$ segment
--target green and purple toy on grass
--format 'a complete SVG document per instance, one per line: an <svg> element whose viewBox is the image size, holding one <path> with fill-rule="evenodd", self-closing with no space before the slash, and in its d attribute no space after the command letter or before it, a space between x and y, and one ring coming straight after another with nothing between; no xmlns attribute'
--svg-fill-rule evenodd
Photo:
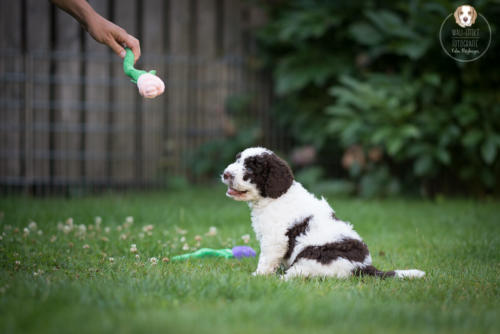
<svg viewBox="0 0 500 334"><path fill-rule="evenodd" d="M230 248L217 250L208 248L202 248L192 253L189 253L172 257L172 261L178 261L190 259L195 258L218 257L222 257L227 259L231 258L235 258L240 259L246 257L255 257L256 253L251 247L247 246L236 246L231 249Z"/></svg>

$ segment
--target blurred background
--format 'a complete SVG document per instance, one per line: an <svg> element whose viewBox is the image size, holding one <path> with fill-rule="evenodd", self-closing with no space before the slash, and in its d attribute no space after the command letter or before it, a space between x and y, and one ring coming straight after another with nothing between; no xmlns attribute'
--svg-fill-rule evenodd
<svg viewBox="0 0 500 334"><path fill-rule="evenodd" d="M492 42L484 57L466 64L451 59L441 48L438 35L441 24L462 1L318 1L168 0L89 0L95 10L140 39L142 52L137 68L155 69L166 84L165 94L153 100L142 99L121 69L122 60L91 38L71 16L42 0L0 1L0 184L2 194L21 192L35 195L58 194L70 195L122 189L170 189L215 182L223 168L245 146L266 145L290 162L298 179L316 191L373 197L403 194L423 196L449 195L498 196L500 169L500 71L497 26L500 21L500 1L469 1L489 22L492 32Z"/></svg>

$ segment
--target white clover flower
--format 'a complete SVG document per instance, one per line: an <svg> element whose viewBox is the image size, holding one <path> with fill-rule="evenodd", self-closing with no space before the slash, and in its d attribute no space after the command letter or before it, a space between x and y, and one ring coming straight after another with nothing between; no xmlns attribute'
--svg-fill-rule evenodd
<svg viewBox="0 0 500 334"><path fill-rule="evenodd" d="M189 250L189 245L186 243L185 243L182 248L182 250L186 250L185 251Z"/></svg>
<svg viewBox="0 0 500 334"><path fill-rule="evenodd" d="M163 257L162 259L162 263L163 261L165 263L170 261L171 260L167 257Z"/></svg>
<svg viewBox="0 0 500 334"><path fill-rule="evenodd" d="M186 239L184 236L180 238L179 241L181 242L185 242L186 240Z"/></svg>
<svg viewBox="0 0 500 334"><path fill-rule="evenodd" d="M125 221L127 222L125 223L132 224L134 223L134 218L132 216L127 216L129 217L126 217Z"/></svg>
<svg viewBox="0 0 500 334"><path fill-rule="evenodd" d="M15 265L20 265L20 261L18 260L16 260L15 263Z"/></svg>
<svg viewBox="0 0 500 334"><path fill-rule="evenodd" d="M138 261L140 259L140 255L138 254L136 254L135 257Z"/></svg>
<svg viewBox="0 0 500 334"><path fill-rule="evenodd" d="M154 228L155 227L151 224L149 225L147 225L143 227L143 231L145 232L149 232L153 230Z"/></svg>
<svg viewBox="0 0 500 334"><path fill-rule="evenodd" d="M152 265L156 265L158 260L157 259L156 257L153 257L148 260L150 261Z"/></svg>
<svg viewBox="0 0 500 334"><path fill-rule="evenodd" d="M121 234L120 236L120 240L126 240L127 239L127 235L125 234Z"/></svg>
<svg viewBox="0 0 500 334"><path fill-rule="evenodd" d="M30 230L28 228L24 228L23 230L24 236L28 236L30 234Z"/></svg>
<svg viewBox="0 0 500 334"><path fill-rule="evenodd" d="M109 233L111 229L109 228L111 227L105 227L104 231L106 232L104 233Z"/></svg>
<svg viewBox="0 0 500 334"><path fill-rule="evenodd" d="M57 238L55 235L53 235L50 240L51 243L55 242Z"/></svg>
<svg viewBox="0 0 500 334"><path fill-rule="evenodd" d="M209 229L209 231L205 234L208 236L215 236L217 233L217 228L213 226L212 225Z"/></svg>
<svg viewBox="0 0 500 334"><path fill-rule="evenodd" d="M188 231L180 228L176 228L176 231L177 233L182 235L187 234Z"/></svg>
<svg viewBox="0 0 500 334"><path fill-rule="evenodd" d="M121 227L120 225L116 227L116 230L120 232L121 230L122 232L122 225Z"/></svg>
<svg viewBox="0 0 500 334"><path fill-rule="evenodd" d="M64 234L67 234L71 232L72 230L72 226L66 225L63 227L63 230Z"/></svg>
<svg viewBox="0 0 500 334"><path fill-rule="evenodd" d="M3 236L0 236L0 241L3 240Z"/></svg>
<svg viewBox="0 0 500 334"><path fill-rule="evenodd" d="M36 276L42 275L44 272L43 270L39 269L35 272L33 272L33 275Z"/></svg>
<svg viewBox="0 0 500 334"><path fill-rule="evenodd" d="M91 247L87 244L84 244L82 248L84 249L88 249Z"/></svg>
<svg viewBox="0 0 500 334"><path fill-rule="evenodd" d="M137 246L136 248L136 244L132 244L130 248L130 252L135 253L139 252L138 251Z"/></svg>
<svg viewBox="0 0 500 334"><path fill-rule="evenodd" d="M38 230L37 233L37 234L41 236L42 234L43 236L43 231L42 230Z"/></svg>
<svg viewBox="0 0 500 334"><path fill-rule="evenodd" d="M94 219L95 224L96 226L100 226L102 222L102 218L100 216L96 216Z"/></svg>
<svg viewBox="0 0 500 334"><path fill-rule="evenodd" d="M69 217L66 221L66 224L72 227L73 227L73 222L74 222L73 218Z"/></svg>
<svg viewBox="0 0 500 334"><path fill-rule="evenodd" d="M86 233L87 229L86 225L82 224L81 223L78 227L79 232L84 233Z"/></svg>
<svg viewBox="0 0 500 334"><path fill-rule="evenodd" d="M141 233L138 234L139 238L143 239L145 236L145 234L141 232Z"/></svg>
<svg viewBox="0 0 500 334"><path fill-rule="evenodd" d="M202 236L198 235L197 234L194 238L194 240L199 242L202 241Z"/></svg>
<svg viewBox="0 0 500 334"><path fill-rule="evenodd" d="M62 222L58 222L57 228L59 231L63 231L64 229L64 224L63 226Z"/></svg>
<svg viewBox="0 0 500 334"><path fill-rule="evenodd" d="M248 234L244 234L246 235L241 236L241 239L245 242L243 243L248 243L250 240L250 235Z"/></svg>
<svg viewBox="0 0 500 334"><path fill-rule="evenodd" d="M28 226L29 229L33 231L37 230L37 223L35 221L31 221Z"/></svg>
<svg viewBox="0 0 500 334"><path fill-rule="evenodd" d="M109 262L113 263L114 262L114 258L112 257L110 257L108 258Z"/></svg>

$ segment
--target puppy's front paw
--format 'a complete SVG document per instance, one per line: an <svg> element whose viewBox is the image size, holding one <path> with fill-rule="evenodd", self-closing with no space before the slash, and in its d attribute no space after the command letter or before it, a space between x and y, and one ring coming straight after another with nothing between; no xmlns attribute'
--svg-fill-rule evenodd
<svg viewBox="0 0 500 334"><path fill-rule="evenodd" d="M273 268L269 267L270 268L257 268L257 269L253 274L252 272L252 276L258 276L274 274L275 270Z"/></svg>

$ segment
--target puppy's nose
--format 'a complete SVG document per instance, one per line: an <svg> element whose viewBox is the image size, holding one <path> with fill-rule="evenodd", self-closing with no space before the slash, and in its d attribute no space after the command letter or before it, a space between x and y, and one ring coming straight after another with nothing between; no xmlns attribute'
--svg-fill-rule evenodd
<svg viewBox="0 0 500 334"><path fill-rule="evenodd" d="M463 19L466 23L468 21L468 17L464 17Z"/></svg>
<svg viewBox="0 0 500 334"><path fill-rule="evenodd" d="M228 172L224 172L223 175L224 180L230 180L234 178L232 174Z"/></svg>

